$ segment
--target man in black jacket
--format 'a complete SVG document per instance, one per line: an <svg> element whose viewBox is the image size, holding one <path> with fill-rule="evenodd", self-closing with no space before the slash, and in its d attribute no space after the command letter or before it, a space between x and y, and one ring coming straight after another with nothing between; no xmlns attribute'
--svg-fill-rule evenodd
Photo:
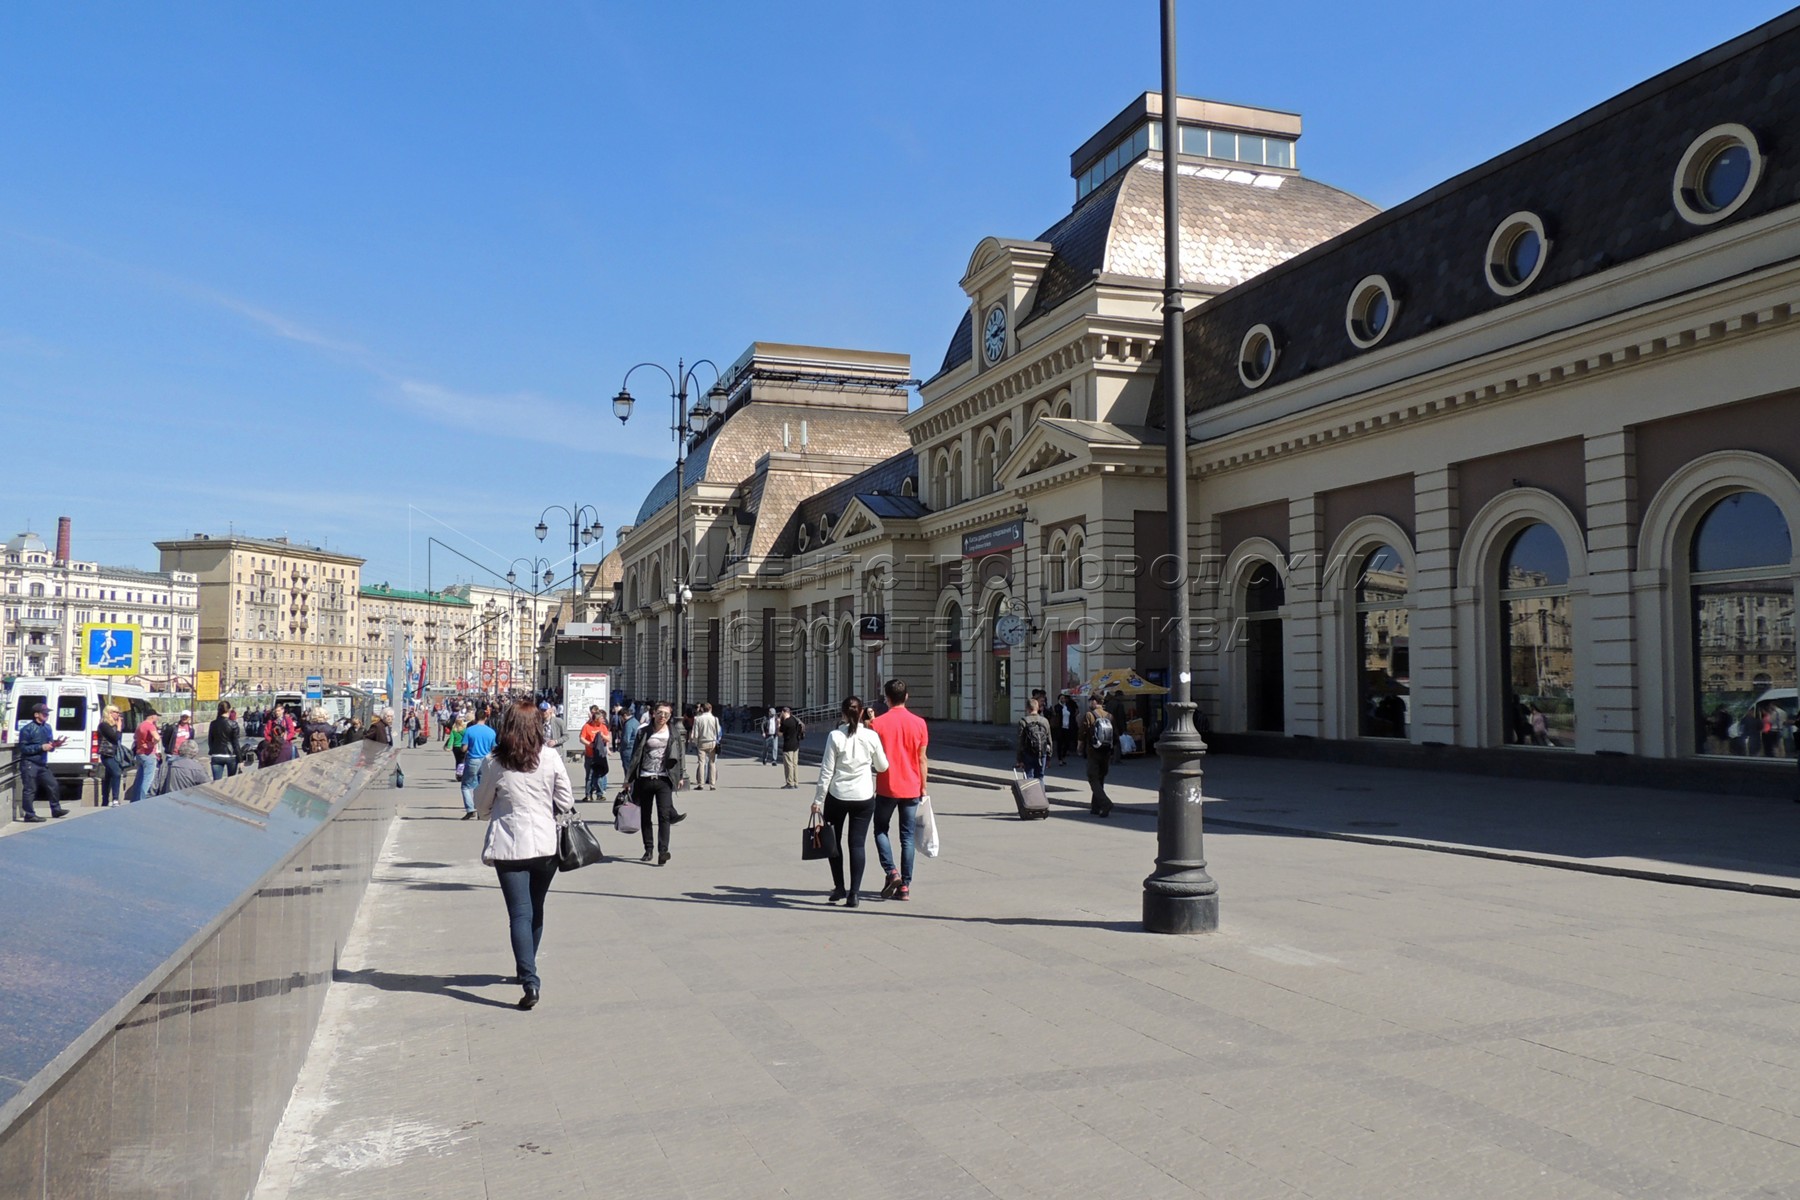
<svg viewBox="0 0 1800 1200"><path fill-rule="evenodd" d="M787 706L783 706L777 726L784 777L783 789L792 789L798 786L799 767L798 756L805 729L804 724Z"/></svg>
<svg viewBox="0 0 1800 1200"><path fill-rule="evenodd" d="M208 746L213 780L217 781L229 775L236 775L240 746L239 735L232 708L228 705L222 705L208 728Z"/></svg>

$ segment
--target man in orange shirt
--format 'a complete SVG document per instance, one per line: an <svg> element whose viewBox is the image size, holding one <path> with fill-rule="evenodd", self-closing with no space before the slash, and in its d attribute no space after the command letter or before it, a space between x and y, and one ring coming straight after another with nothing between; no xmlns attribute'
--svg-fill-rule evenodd
<svg viewBox="0 0 1800 1200"><path fill-rule="evenodd" d="M586 774L584 801L604 801L609 771L610 728L599 706L591 705L587 721L579 733L583 745Z"/></svg>
<svg viewBox="0 0 1800 1200"><path fill-rule="evenodd" d="M882 892L883 899L908 900L915 857L915 828L918 803L926 791L928 732L926 722L907 709L908 687L904 680L894 679L886 683L884 693L889 708L871 722L889 761L889 770L876 774L875 842L879 860L888 877ZM888 824L898 810L902 860L897 871L888 834Z"/></svg>

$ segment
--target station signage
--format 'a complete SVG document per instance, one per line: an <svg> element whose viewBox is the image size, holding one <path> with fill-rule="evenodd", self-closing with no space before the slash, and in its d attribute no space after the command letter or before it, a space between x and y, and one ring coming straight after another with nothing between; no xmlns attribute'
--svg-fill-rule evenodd
<svg viewBox="0 0 1800 1200"><path fill-rule="evenodd" d="M1024 546L1024 517L1018 517L1001 524L964 534L962 540L962 553L964 558L977 558L1018 548Z"/></svg>

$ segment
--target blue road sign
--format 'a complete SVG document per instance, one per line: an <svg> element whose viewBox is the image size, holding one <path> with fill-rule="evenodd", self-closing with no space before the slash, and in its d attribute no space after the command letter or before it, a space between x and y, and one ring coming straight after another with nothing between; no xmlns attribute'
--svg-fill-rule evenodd
<svg viewBox="0 0 1800 1200"><path fill-rule="evenodd" d="M322 675L309 675L306 679L305 698L312 701L318 701L323 699Z"/></svg>
<svg viewBox="0 0 1800 1200"><path fill-rule="evenodd" d="M85 624L80 628L79 643L82 653L81 674L131 676L138 673L139 630L136 626L125 624Z"/></svg>

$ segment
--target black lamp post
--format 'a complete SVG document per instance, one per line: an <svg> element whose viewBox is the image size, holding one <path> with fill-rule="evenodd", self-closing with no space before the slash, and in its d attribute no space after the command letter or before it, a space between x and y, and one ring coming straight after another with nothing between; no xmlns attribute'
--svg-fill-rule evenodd
<svg viewBox="0 0 1800 1200"><path fill-rule="evenodd" d="M531 582L533 643L532 648L532 673L534 694L539 691L537 668L537 649L536 640L540 611L538 602L541 594L540 579L543 587L547 587L554 581L555 575L547 558L519 558L512 561L505 577L508 583L517 587L516 567L522 563L526 564ZM514 651L516 654L517 644L515 631Z"/></svg>
<svg viewBox="0 0 1800 1200"><path fill-rule="evenodd" d="M685 611L693 593L687 583L688 555L682 552L685 535L685 462L690 438L703 434L714 415L722 416L727 397L717 366L707 358L689 364L680 359L674 373L653 362L640 363L628 370L612 406L622 425L630 419L635 402L627 387L631 374L646 365L662 372L671 384L671 432L676 444L676 557L673 586L665 598L675 614L673 705L674 719L682 719L686 664ZM703 364L712 369L716 383L701 397L695 372ZM694 384L696 399L692 410L687 409L689 384Z"/></svg>
<svg viewBox="0 0 1800 1200"><path fill-rule="evenodd" d="M1143 883L1143 925L1148 932L1197 933L1215 930L1218 924L1218 885L1207 872L1203 846L1202 765L1205 746L1194 724L1191 691L1189 560L1187 545L1186 431L1183 329L1183 291L1180 260L1179 135L1176 78L1175 0L1161 0L1162 99L1165 253L1164 336L1160 352L1167 452L1169 554L1175 567L1171 603L1172 642L1167 725L1156 746L1162 762L1159 784L1156 867Z"/></svg>
<svg viewBox="0 0 1800 1200"><path fill-rule="evenodd" d="M572 605L579 596L580 581L578 557L584 547L599 541L603 547L604 527L599 520L597 509L591 505L576 504L571 506L551 505L544 510L535 529L536 536L540 542L544 541L550 531L545 519L553 510L569 516L572 574L571 579Z"/></svg>

